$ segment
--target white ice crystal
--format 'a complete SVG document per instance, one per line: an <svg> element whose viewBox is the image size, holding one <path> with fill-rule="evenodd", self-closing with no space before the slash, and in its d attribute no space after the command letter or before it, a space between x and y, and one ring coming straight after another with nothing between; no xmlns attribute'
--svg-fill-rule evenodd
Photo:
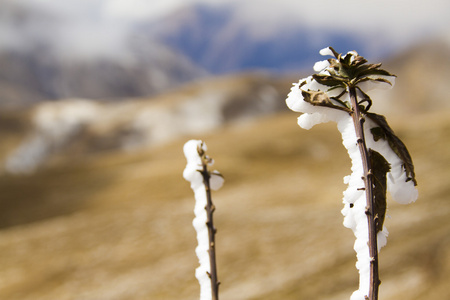
<svg viewBox="0 0 450 300"><path fill-rule="evenodd" d="M333 56L333 53L331 49L329 48L331 47L327 47L327 48L322 49L318 52L323 56Z"/></svg>
<svg viewBox="0 0 450 300"><path fill-rule="evenodd" d="M350 300L364 300L364 296L369 294L370 274L370 259L368 243L368 222L366 212L366 195L363 189L364 183L362 176L364 175L362 159L357 143L356 133L352 117L347 111L312 104L304 99L302 92L319 91L325 92L336 106L343 107L342 103L337 103L331 98L343 92L343 88L332 89L316 81L310 76L294 84L286 100L286 104L292 110L303 114L298 118L298 125L305 129L309 129L318 124L332 121L336 122L342 137L342 142L348 153L352 163L351 175L344 177L344 182L349 185L344 192L342 213L344 217L343 226L352 229L356 238L354 246L357 257L356 265L360 275L360 285L358 290L353 293ZM386 140L382 139L375 141L372 136L370 129L378 126L367 117L364 126L364 131L367 147L378 152L389 162L391 169L387 176L387 189L395 201L405 204L416 201L418 193L412 180L407 180L402 160L398 156L391 148ZM365 92L377 88L387 88L392 87L394 76L381 76L376 77L391 81L392 85L382 81L367 81L361 82L360 88L366 88ZM378 250L385 245L388 232L384 226L377 236ZM326 60L315 64L314 69L322 74L326 73L330 64ZM329 47L321 50L319 54L335 56ZM349 96L348 92L340 97L340 101L349 103ZM357 52L349 52L348 55L354 56ZM357 96L361 97L362 93L358 92Z"/></svg>
<svg viewBox="0 0 450 300"><path fill-rule="evenodd" d="M315 72L320 72L324 70L330 66L330 64L327 60L323 60L323 61L316 62L313 68Z"/></svg>
<svg viewBox="0 0 450 300"><path fill-rule="evenodd" d="M183 177L190 182L191 187L194 192L196 202L194 209L195 217L193 221L193 225L197 233L197 237L198 245L195 251L198 258L200 266L195 270L195 275L199 282L200 286L200 300L208 300L212 299L212 292L211 281L208 275L210 272L210 258L208 253L209 245L209 240L207 223L207 213L205 208L207 205L207 193L203 177L200 171L203 171L202 158L199 151L207 152L207 145L200 140L191 140L185 143L183 150L187 160L187 164L183 172ZM212 171L210 179L210 188L216 190L220 188L224 181L222 176L216 171ZM208 165L212 165L212 159Z"/></svg>

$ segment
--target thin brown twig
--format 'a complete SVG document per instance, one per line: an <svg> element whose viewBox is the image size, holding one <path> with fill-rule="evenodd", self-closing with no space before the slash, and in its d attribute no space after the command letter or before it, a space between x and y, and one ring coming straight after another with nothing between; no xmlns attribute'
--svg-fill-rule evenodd
<svg viewBox="0 0 450 300"><path fill-rule="evenodd" d="M358 147L362 158L364 175L363 178L365 184L366 200L366 214L368 219L369 243L368 241L370 260L370 281L369 294L367 298L369 300L378 300L378 291L380 283L378 265L378 253L375 209L373 193L373 175L367 148L366 146L363 125L365 119L362 115L358 105L355 87L348 87L349 91L352 108L352 117L356 133Z"/></svg>
<svg viewBox="0 0 450 300"><path fill-rule="evenodd" d="M207 204L205 208L207 215L207 220L206 224L208 229L209 243L209 249L208 251L210 259L210 272L208 275L211 281L212 300L219 300L218 292L220 283L218 279L217 272L217 268L215 248L215 235L217 230L214 226L213 221L213 214L215 207L212 202L211 192L210 185L210 178L211 176L207 169L207 164L203 159L203 169L201 173L203 177L207 198Z"/></svg>

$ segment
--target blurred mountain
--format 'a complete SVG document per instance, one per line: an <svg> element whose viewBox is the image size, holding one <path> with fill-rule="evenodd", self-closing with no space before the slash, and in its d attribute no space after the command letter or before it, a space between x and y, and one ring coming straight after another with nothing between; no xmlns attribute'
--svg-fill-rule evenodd
<svg viewBox="0 0 450 300"><path fill-rule="evenodd" d="M284 103L285 93L289 90L290 82L283 78L278 79L266 74L252 73L200 81L161 96L118 102L102 102L83 99L68 99L50 102L41 102L14 120L11 113L0 116L0 123L3 117L5 123L15 121L16 125L4 129L4 135L14 138L15 142L3 145L3 153L7 155L5 169L13 173L30 172L52 157L60 155L79 156L118 150L123 151L158 145L169 141L186 134L200 134L212 131L231 123L251 121L256 117L287 109ZM22 128L28 123L29 132L19 131L14 128ZM18 136L22 136L22 141L18 141Z"/></svg>
<svg viewBox="0 0 450 300"><path fill-rule="evenodd" d="M332 28L313 27L290 15L284 19L279 11L275 19L236 1L221 4L189 3L166 15L148 19L116 19L106 16L102 5L103 1L68 2L64 4L51 4L33 0L12 1L6 0L0 3L0 93L0 105L14 107L44 100L56 100L66 98L82 98L111 100L154 95L178 87L187 82L212 74L227 74L236 72L260 70L285 74L307 69L320 58L317 50L330 45L342 51L358 49L362 55L371 54L372 43L368 42L370 37L362 38L358 35ZM377 55L389 54L392 49L386 46Z"/></svg>
<svg viewBox="0 0 450 300"><path fill-rule="evenodd" d="M207 75L206 71L193 64L181 54L158 42L131 30L127 27L109 23L100 19L89 19L90 23L76 17L69 18L47 8L27 4L23 1L2 1L0 13L0 66L0 105L15 107L44 100L55 100L70 97L77 97L99 99L119 99L154 94L168 90L183 83Z"/></svg>
<svg viewBox="0 0 450 300"><path fill-rule="evenodd" d="M450 45L447 41L435 40L433 39L413 46L397 53L383 62L383 68L384 68L397 76L394 88L388 91L374 91L371 99L375 99L373 109L383 114L395 114L397 118L404 119L410 118L419 113L426 113L450 108L449 88L448 84L450 77L447 71L450 66Z"/></svg>
<svg viewBox="0 0 450 300"><path fill-rule="evenodd" d="M180 56L175 54L168 48L155 43L147 44L144 48L134 49L130 48L129 55L134 58L129 62L112 57L93 61L89 59L61 59L50 49L31 49L28 53L6 52L0 53L0 63L2 67L0 77L0 84L2 105L11 106L16 106L44 100L53 100L70 97L85 97L97 99L119 99L154 94L168 90L179 84L206 75L204 71L194 66Z"/></svg>
<svg viewBox="0 0 450 300"><path fill-rule="evenodd" d="M332 29L324 30L313 29L296 20L289 19L277 20L266 19L259 15L257 9L247 14L243 14L241 4L218 5L198 4L186 6L159 20L158 25L148 29L152 36L174 49L177 49L198 65L215 74L219 74L249 70L262 69L280 73L295 72L307 68L317 60L319 49L332 45L338 49L360 49L363 53L366 49L364 42L348 33L338 33ZM259 18L255 19L256 14Z"/></svg>
<svg viewBox="0 0 450 300"><path fill-rule="evenodd" d="M450 43L439 40L428 40L395 55L386 62L386 67L394 73L398 75L396 82L396 86L391 93L387 93L385 100L387 105L395 106L396 110L405 114L413 113L419 111L426 112L449 108L450 107L449 86L450 75L448 71L450 67Z"/></svg>
<svg viewBox="0 0 450 300"><path fill-rule="evenodd" d="M41 102L28 110L0 113L0 132L4 141L0 150L2 169L14 173L29 173L45 163L69 156L73 158L118 151L135 151L142 148L161 145L181 136L195 134L203 134L221 128L226 125L245 122L253 122L259 117L286 110L285 99L292 83L304 76L286 77L254 72L206 79L155 97L137 98L131 101L115 102L104 102L73 98L52 102ZM374 110L387 116L394 115L399 119L406 120L417 114L450 108L447 70L450 65L449 47L446 43L435 42L418 45L386 61L385 68L398 76L393 90L376 92L373 96Z"/></svg>

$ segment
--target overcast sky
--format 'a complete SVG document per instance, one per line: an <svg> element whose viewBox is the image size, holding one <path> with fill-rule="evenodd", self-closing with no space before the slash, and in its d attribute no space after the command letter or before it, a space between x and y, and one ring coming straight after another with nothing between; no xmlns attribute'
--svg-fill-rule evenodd
<svg viewBox="0 0 450 300"><path fill-rule="evenodd" d="M91 35L96 39L105 39L114 40L125 27L121 26L137 18L154 19L167 14L183 6L198 2L219 4L228 3L234 3L239 4L239 20L251 23L252 31L256 28L262 33L279 25L285 28L286 24L296 26L303 26L316 32L324 28L355 33L363 38L366 43L374 42L374 48L383 47L383 43L389 42L389 48L395 48L399 50L406 45L417 42L418 39L438 36L450 42L450 0L350 0L230 0L63 0L2 0L6 1L14 1L31 4L42 10L48 10L63 17L59 19L64 21L69 25L60 28L53 28L53 35L59 34L56 29L60 30L61 40L70 35L64 29L82 36ZM108 45L109 40L101 43ZM382 43L376 40L382 38ZM68 41L66 45L72 47ZM14 37L14 32L9 34Z"/></svg>
<svg viewBox="0 0 450 300"><path fill-rule="evenodd" d="M134 17L156 17L166 14L183 5L196 2L213 3L230 3L237 2L242 7L241 12L251 22L257 22L262 25L268 22L273 23L280 23L291 22L315 28L331 28L363 34L367 33L371 35L376 34L382 35L393 43L401 44L409 42L419 37L435 36L440 35L450 40L450 0L444 0L339 0L312 0L308 1L300 0L189 0L103 0L105 11L109 16L125 18Z"/></svg>
<svg viewBox="0 0 450 300"><path fill-rule="evenodd" d="M314 25L328 26L332 25L347 28L353 27L356 25L373 27L378 26L385 28L395 27L400 29L412 27L412 28L429 27L441 28L445 25L450 24L450 1L446 0L344 0L337 1L333 0L218 0L93 0L13 0L20 2L33 2L40 5L51 6L60 9L78 10L84 7L100 7L104 14L113 17L129 18L140 17L155 17L160 16L182 6L197 2L210 3L238 3L245 8L243 12L251 16L252 12L256 15L265 15L268 19L277 18L296 17Z"/></svg>

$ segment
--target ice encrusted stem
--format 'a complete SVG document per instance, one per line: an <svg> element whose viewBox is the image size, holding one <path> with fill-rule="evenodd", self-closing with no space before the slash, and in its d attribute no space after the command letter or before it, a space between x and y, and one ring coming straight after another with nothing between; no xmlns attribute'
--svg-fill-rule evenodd
<svg viewBox="0 0 450 300"><path fill-rule="evenodd" d="M365 187L364 187L366 198L366 208L365 212L368 220L368 241L370 260L370 278L369 295L364 297L369 300L378 300L378 291L380 283L378 265L378 251L377 240L375 206L373 194L373 175L368 152L365 140L364 131L364 124L365 120L360 110L357 99L356 91L355 87L349 87L348 90L352 107L352 117L356 134L358 147L360 152L363 166L363 172L364 174L363 179Z"/></svg>
<svg viewBox="0 0 450 300"><path fill-rule="evenodd" d="M386 194L388 190L393 199L399 203L406 204L416 201L418 194L412 159L405 145L395 134L386 121L385 117L368 111L373 103L367 92L376 89L392 88L396 76L381 68L381 64L369 64L367 60L355 51L350 51L345 54L338 53L331 47L320 50L320 54L335 57L314 64L314 69L317 73L302 79L294 85L286 100L286 104L291 110L302 113L298 119L298 125L307 130L317 124L335 121L342 136L343 144L347 151L352 162L351 175L343 178L348 185L343 197L344 207L341 212L344 216L344 226L353 230L356 238L354 246L357 258L356 267L360 273L359 289L352 294L350 300L377 300L379 286L378 253L385 244L388 233L383 223L386 215Z"/></svg>
<svg viewBox="0 0 450 300"><path fill-rule="evenodd" d="M183 150L187 160L187 164L183 172L183 177L190 182L191 187L195 195L195 204L194 211L195 217L192 224L197 233L198 246L195 251L199 260L199 266L195 272L195 276L198 280L200 285L200 300L218 300L218 289L219 283L217 273L217 268L215 248L215 238L216 230L213 223L213 214L215 207L212 202L211 190L218 190L222 185L224 180L221 174L217 171L209 171L208 167L213 165L214 161L206 155L207 146L202 140L190 140L184 144Z"/></svg>
<svg viewBox="0 0 450 300"><path fill-rule="evenodd" d="M213 218L213 214L215 210L215 207L212 201L210 183L211 176L207 168L207 163L202 159L202 171L200 171L202 175L206 193L207 201L205 209L207 214L207 219L206 224L208 229L209 245L209 249L208 251L210 259L210 271L208 275L211 281L212 300L219 300L218 292L220 281L219 283L217 272L216 254L215 247L215 235L218 230L214 227Z"/></svg>

